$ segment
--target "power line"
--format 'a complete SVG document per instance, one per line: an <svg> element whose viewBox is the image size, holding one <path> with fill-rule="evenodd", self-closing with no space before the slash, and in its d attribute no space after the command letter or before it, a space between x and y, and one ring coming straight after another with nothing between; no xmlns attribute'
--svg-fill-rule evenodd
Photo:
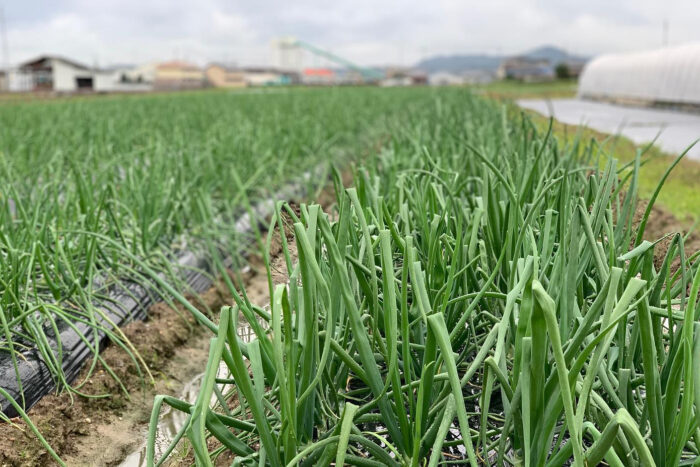
<svg viewBox="0 0 700 467"><path fill-rule="evenodd" d="M0 40L2 41L3 63L3 67L6 72L9 71L10 60L9 53L9 49L5 19L4 10L0 4Z"/></svg>

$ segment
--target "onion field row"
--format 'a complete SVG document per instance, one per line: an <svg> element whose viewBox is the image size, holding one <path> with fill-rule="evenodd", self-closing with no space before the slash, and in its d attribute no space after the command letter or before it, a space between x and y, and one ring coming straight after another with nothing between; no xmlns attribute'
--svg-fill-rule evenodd
<svg viewBox="0 0 700 467"><path fill-rule="evenodd" d="M558 466L568 465L661 466L695 465L700 461L700 253L688 252L681 231L656 239L644 234L665 175L648 204L638 204L638 181L649 156L640 150L632 162L622 163L595 142L581 137L563 140L511 107L475 95L467 89L290 88L206 92L13 103L0 107L0 351L7 365L0 372L0 402L13 408L60 466L63 462L32 422L21 367L37 354L55 389L80 397L111 397L81 391L92 373L111 370L101 355L102 336L128 354L146 381L150 373L132 344L100 310L116 290L132 294L131 284L154 292L154 298L189 310L212 340L199 394L195 402L164 395L155 398L147 443L147 465L160 465L183 457L199 465L332 465L385 466L491 465ZM334 201L321 197L300 206L278 199L270 218L257 219L270 227L254 237L268 275L270 303L256 303L228 273L246 267L235 225L241 215L307 173L311 193L333 187ZM234 299L228 306L205 313L188 301L193 292L182 278L188 271L173 262L180 252L193 252L211 265L205 274L222 278ZM65 328L74 329L90 351L82 365L84 379L73 381L65 367L75 357L59 338ZM188 420L166 448L155 446L160 413L167 408L184 413ZM271 262L273 243L282 250L282 270ZM247 322L254 339L242 339L236 331ZM10 397L8 380L19 386L19 397ZM316 176L320 167L332 177Z"/></svg>
<svg viewBox="0 0 700 467"><path fill-rule="evenodd" d="M100 336L105 335L141 365L133 345L110 322L98 305L112 301L114 290L127 295L133 292L127 285L150 289L158 283L145 272L157 274L185 294L182 273L173 262L177 252L190 251L211 259L213 253L237 260L242 242L235 236L235 223L249 205L267 197L289 181L332 161L349 161L373 148L383 138L387 121L400 115L406 108L431 100L428 91L409 96L405 91L386 93L376 89L260 90L248 92L211 92L19 102L0 106L0 345L4 365L0 370L1 407L17 413L30 408L25 394L37 389L23 382L28 356L38 355L38 364L58 391L68 391L82 398L82 381L72 381L65 367L81 367L60 337L65 329L73 329L89 350L87 380L94 371L111 369L100 357ZM6 390L10 384L20 390L13 401ZM309 185L318 187L326 181L312 179ZM170 300L162 293L153 300Z"/></svg>
<svg viewBox="0 0 700 467"><path fill-rule="evenodd" d="M664 245L643 239L653 200L643 212L637 209L637 182L644 155L623 166L592 142L577 140L564 144L506 108L461 91L434 94L429 102L390 122L390 139L355 170L353 185L345 189L336 175L336 202L331 205L307 204L298 211L282 201L270 225L270 233L280 230L293 236L280 235L285 252L298 251L298 260L287 254L288 283L270 287L271 303L251 303L242 289L235 290L235 303L223 308L212 341L206 375L195 403L164 396L156 398L150 434L149 463L159 464L175 449L189 449L198 465L211 465L218 458L233 456L235 465L344 465L375 466L500 465L559 466L563 465L672 466L696 464L700 458L700 327L697 301L700 284L698 254L686 255L683 235L672 231ZM166 405L186 413L189 419L162 458L153 447L158 414ZM245 343L236 333L239 320L248 320L257 338Z"/></svg>

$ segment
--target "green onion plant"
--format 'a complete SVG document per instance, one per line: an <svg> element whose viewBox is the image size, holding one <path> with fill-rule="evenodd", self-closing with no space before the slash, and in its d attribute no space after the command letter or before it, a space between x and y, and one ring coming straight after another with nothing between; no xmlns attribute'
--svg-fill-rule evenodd
<svg viewBox="0 0 700 467"><path fill-rule="evenodd" d="M235 300L220 313L199 398L193 405L165 395L157 397L149 434L148 463L159 466L184 438L198 465L210 465L223 451L235 454L234 465L358 465L362 466L485 465L559 466L564 465L673 466L699 463L700 342L698 254L686 254L683 235L674 232L668 249L643 238L651 207L637 219L637 178L645 157L641 150L633 163L621 166L596 143L578 138L565 144L538 130L528 118L463 91L442 92L390 123L391 139L355 172L353 186L344 189L336 172L334 206L302 205L299 212L280 202L261 247L268 264L271 303L251 303L244 290L232 289ZM163 404L188 413L189 419L164 455L157 459L154 445L158 416ZM269 268L269 244L273 234L283 240L289 283L274 286ZM241 320L249 322L256 338L246 342L235 332ZM282 217L294 219L290 232ZM286 243L287 233L293 234L293 245Z"/></svg>

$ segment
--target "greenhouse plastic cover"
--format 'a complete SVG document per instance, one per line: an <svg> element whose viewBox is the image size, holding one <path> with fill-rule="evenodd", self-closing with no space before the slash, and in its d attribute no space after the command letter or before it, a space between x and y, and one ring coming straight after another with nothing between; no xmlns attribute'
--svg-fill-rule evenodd
<svg viewBox="0 0 700 467"><path fill-rule="evenodd" d="M684 45L634 53L604 55L590 61L584 69L579 82L579 96L584 97L608 99L629 99L653 102L688 104L700 104L700 42Z"/></svg>

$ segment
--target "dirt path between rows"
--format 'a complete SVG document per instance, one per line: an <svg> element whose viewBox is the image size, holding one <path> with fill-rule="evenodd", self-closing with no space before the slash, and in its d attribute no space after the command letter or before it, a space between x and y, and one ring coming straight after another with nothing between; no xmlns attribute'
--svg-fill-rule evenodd
<svg viewBox="0 0 700 467"><path fill-rule="evenodd" d="M143 445L154 396L160 394L179 396L185 384L204 371L208 355L211 333L196 323L190 313L179 304L174 309L163 302L150 306L147 320L130 323L121 329L139 353L153 374L154 385L144 382L131 358L118 346L108 345L100 354L126 387L131 397L121 392L117 382L102 368L96 369L79 390L88 394L111 394L111 397L90 399L65 393L46 395L27 414L58 455L70 466L111 466L120 464L125 457ZM0 466L36 467L55 464L53 460L22 420L16 420L18 428L6 423L0 423ZM269 290L264 262L258 255L248 257L248 267L239 274L230 276L234 283L243 285L250 300L262 306L269 302ZM223 279L219 279L210 289L196 297L188 296L188 301L216 321L221 307L233 303L231 292ZM271 264L273 283L286 282L286 266L278 236L271 249ZM76 381L84 381L88 375L86 367Z"/></svg>
<svg viewBox="0 0 700 467"><path fill-rule="evenodd" d="M44 437L63 460L70 466L115 465L142 442L139 436L140 429L149 419L153 399L156 394L178 395L184 383L199 374L206 362L210 338L184 308L174 309L163 303L150 306L148 320L130 323L122 329L141 355L153 374L155 384L147 383L139 376L136 365L119 346L110 345L101 352L101 356L117 375L130 393L130 399L121 391L117 382L102 368L94 372L81 389L86 394L111 394L109 398L90 399L65 393L45 396L27 413ZM0 425L0 458L3 466L39 466L52 465L53 461L23 422L18 422L22 432L7 424ZM230 301L230 295L221 281L195 299L187 297L201 311L209 314ZM84 369L77 381L83 381L88 369Z"/></svg>
<svg viewBox="0 0 700 467"><path fill-rule="evenodd" d="M129 397L120 391L119 384L100 365L87 380L88 368L82 371L75 382L86 381L79 389L84 394L110 394L109 398L87 398L66 393L46 395L27 414L51 446L68 466L116 466L144 444L154 398L158 394L180 396L185 385L203 372L207 362L211 333L197 324L189 312L179 304L172 308L163 302L150 306L147 321L132 322L121 328L153 374L154 384L145 382L131 358L119 346L109 345L99 353L129 392ZM55 465L54 460L22 420L16 418L14 426L0 421L0 467L34 467ZM266 268L261 256L253 254L246 257L246 270L230 274L236 286L243 285L250 301L263 307L270 301ZM233 304L232 294L221 277L209 290L197 296L186 296L188 301L216 322L221 306ZM270 255L271 273L273 284L285 283L288 278L279 232L277 227L273 234ZM335 189L333 183L329 183L311 198L326 208L335 203ZM291 219L282 213L292 260L295 261L295 246L293 241ZM352 163L341 170L341 183L346 187L351 185L353 177ZM173 460L177 465L190 465L186 449L179 461ZM291 203L292 208L298 212L298 205Z"/></svg>
<svg viewBox="0 0 700 467"><path fill-rule="evenodd" d="M672 243L673 237L667 234L678 233L684 235L693 227L687 222L680 221L672 214L663 208L655 204L652 208L649 218L643 237L646 240L654 242L660 240L655 247L654 252L654 262L657 269L661 267L664 259L669 247ZM684 244L686 258L700 250L700 233L692 230L685 240ZM634 225L638 225L648 205L648 200L640 200L637 204L635 215ZM677 270L681 260L676 256L671 263L671 271Z"/></svg>

